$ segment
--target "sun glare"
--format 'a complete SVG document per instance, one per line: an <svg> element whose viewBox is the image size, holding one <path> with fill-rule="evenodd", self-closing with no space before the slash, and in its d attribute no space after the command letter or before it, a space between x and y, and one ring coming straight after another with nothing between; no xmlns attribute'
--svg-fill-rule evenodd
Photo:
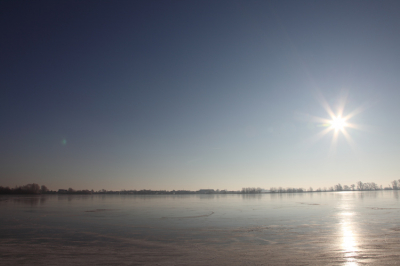
<svg viewBox="0 0 400 266"><path fill-rule="evenodd" d="M324 136L330 132L333 132L332 137L331 147L331 151L334 152L336 148L337 142L339 135L343 135L354 151L355 149L354 142L349 134L348 129L363 129L363 126L359 125L349 122L351 118L365 110L366 106L361 106L347 114L343 116L346 102L347 94L343 96L339 103L336 114L332 109L328 103L322 95L323 94L319 94L318 100L325 110L330 117L330 119L319 117L312 116L312 119L316 122L321 122L320 126L325 127L325 129L321 131L310 139L311 143L317 141Z"/></svg>
<svg viewBox="0 0 400 266"><path fill-rule="evenodd" d="M343 130L345 126L346 127L347 126L346 121L343 117L342 119L340 116L338 117L333 118L333 119L330 123L333 128L337 131L339 130Z"/></svg>

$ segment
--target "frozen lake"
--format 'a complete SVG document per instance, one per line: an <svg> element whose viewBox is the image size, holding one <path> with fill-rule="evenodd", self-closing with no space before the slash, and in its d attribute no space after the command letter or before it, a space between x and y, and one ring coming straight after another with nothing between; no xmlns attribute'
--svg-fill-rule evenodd
<svg viewBox="0 0 400 266"><path fill-rule="evenodd" d="M329 265L396 264L400 259L400 208L398 191L359 191L353 192L334 192L286 194L230 195L79 195L14 196L0 196L0 265L74 265L78 264L101 265L241 265L302 265L306 264Z"/></svg>

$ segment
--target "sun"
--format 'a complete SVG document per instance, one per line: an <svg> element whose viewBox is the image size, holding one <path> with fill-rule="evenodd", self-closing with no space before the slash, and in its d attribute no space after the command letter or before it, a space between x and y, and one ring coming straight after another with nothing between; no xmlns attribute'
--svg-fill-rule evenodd
<svg viewBox="0 0 400 266"><path fill-rule="evenodd" d="M341 117L342 116L337 116L339 117L334 117L330 122L332 128L336 131L342 130L347 126L346 119Z"/></svg>
<svg viewBox="0 0 400 266"><path fill-rule="evenodd" d="M308 116L312 119L310 120L317 123L317 127L322 127L324 129L309 139L307 142L314 143L329 133L333 133L332 136L331 147L331 151L334 152L340 135L344 136L350 146L355 150L355 146L349 130L355 129L359 129L363 130L365 126L360 125L350 122L351 118L352 118L366 109L367 105L360 106L351 112L344 115L345 104L346 102L347 94L342 97L339 102L338 107L336 112L333 111L331 107L322 95L323 94L319 94L317 99L326 112L330 118L326 118L313 116Z"/></svg>

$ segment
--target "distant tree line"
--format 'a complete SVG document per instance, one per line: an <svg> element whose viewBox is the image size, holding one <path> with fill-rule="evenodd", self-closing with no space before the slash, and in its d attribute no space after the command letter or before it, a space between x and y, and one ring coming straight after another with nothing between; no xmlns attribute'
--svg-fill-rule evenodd
<svg viewBox="0 0 400 266"><path fill-rule="evenodd" d="M391 183L391 187L389 184L389 187L385 187L385 189L389 189L398 190L400 189L400 179L396 180L393 180Z"/></svg>
<svg viewBox="0 0 400 266"><path fill-rule="evenodd" d="M315 192L347 191L361 191L384 190L400 190L400 179L396 180L393 180L386 188L373 182L365 183L359 180L356 184L346 185L337 184L328 188L318 188L315 190L311 187L308 189L288 187L287 188L279 187L271 187L270 191L266 191L259 187L252 187L242 188L242 190L237 191L206 189L201 189L196 191L184 190L174 190L170 191L164 190L149 190L145 189L141 190L128 190L114 191L102 189L97 191L91 190L74 190L73 188L65 189L60 189L57 191L51 191L44 185L40 186L35 183L29 184L22 186L16 186L13 188L0 186L0 194L79 194L126 194L145 195L149 194L158 195L166 195L173 194L171 195L188 194L248 194L271 193L292 193Z"/></svg>
<svg viewBox="0 0 400 266"><path fill-rule="evenodd" d="M262 189L258 187L257 188L253 187L250 187L246 188L242 188L241 193L244 194L257 194L262 193Z"/></svg>
<svg viewBox="0 0 400 266"><path fill-rule="evenodd" d="M0 186L0 194L42 194L50 192L48 188L44 185L40 186L38 184L34 183L30 184L29 184L22 186L16 186L13 188Z"/></svg>
<svg viewBox="0 0 400 266"><path fill-rule="evenodd" d="M350 186L346 185L342 185L339 183L335 185L328 188L324 187L325 188L319 188L315 190L311 187L307 190L302 188L286 188L278 187L280 188L272 187L270 189L270 193L290 193L313 192L321 192L344 191L362 191L385 190L400 190L400 178L399 180L395 180L390 183L387 187L383 188L382 185L379 185L374 182L370 182L364 183L361 181L359 181L355 184L351 184Z"/></svg>
<svg viewBox="0 0 400 266"><path fill-rule="evenodd" d="M170 191L164 190L148 190L145 189L141 190L123 190L118 192L116 191L106 191L105 193L110 194L108 193L128 194L143 195L147 194L160 195L170 195L189 194L238 194L242 193L239 191L219 190L220 189L213 190L215 189L201 189L196 191L186 190L174 190Z"/></svg>
<svg viewBox="0 0 400 266"><path fill-rule="evenodd" d="M180 194L239 194L241 191L235 191L207 189L201 189L197 191L183 190L174 190L170 191L164 190L150 190L146 189L140 190L126 190L116 191L101 189L97 191L85 189L83 190L76 190L72 188L64 189L60 189L57 191L51 191L44 185L40 186L35 183L22 186L17 186L14 188L0 186L0 194L131 194L140 195L157 194L164 195L173 194L171 195Z"/></svg>
<svg viewBox="0 0 400 266"><path fill-rule="evenodd" d="M61 189L59 189L58 192L60 194L93 194L94 192L94 190L86 190L88 189L82 190L76 190L72 188L67 189L69 190Z"/></svg>
<svg viewBox="0 0 400 266"><path fill-rule="evenodd" d="M292 187L285 188L281 187L275 188L277 187L271 187L270 189L270 193L301 193L306 191L305 189L301 188L290 188ZM311 190L312 192L312 187Z"/></svg>

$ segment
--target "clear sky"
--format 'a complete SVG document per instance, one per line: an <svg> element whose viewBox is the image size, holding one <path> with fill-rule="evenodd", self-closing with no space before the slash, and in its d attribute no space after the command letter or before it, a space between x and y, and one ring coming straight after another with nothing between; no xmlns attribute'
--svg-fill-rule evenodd
<svg viewBox="0 0 400 266"><path fill-rule="evenodd" d="M359 181L388 185L391 180L400 178L400 31L400 1L102 1L5 1L0 2L0 101L0 185L12 186L35 182L56 189L62 188L119 190L124 189L240 189L244 187L328 187L338 183L350 185ZM348 117L342 129L330 130L328 105L336 117L343 108L342 117Z"/></svg>

